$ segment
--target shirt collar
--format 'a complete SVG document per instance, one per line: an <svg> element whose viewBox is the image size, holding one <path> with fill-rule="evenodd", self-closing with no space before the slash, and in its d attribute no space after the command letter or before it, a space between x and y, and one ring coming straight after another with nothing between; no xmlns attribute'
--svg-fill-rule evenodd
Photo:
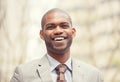
<svg viewBox="0 0 120 82"><path fill-rule="evenodd" d="M47 53L48 60L50 64L51 70L52 71L61 63L59 62L49 55ZM65 63L69 69L71 72L72 70L72 64L71 55L69 58Z"/></svg>

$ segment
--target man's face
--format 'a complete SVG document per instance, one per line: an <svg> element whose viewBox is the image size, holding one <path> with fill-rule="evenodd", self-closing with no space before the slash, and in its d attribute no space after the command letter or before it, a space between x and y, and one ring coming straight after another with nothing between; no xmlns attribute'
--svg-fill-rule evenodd
<svg viewBox="0 0 120 82"><path fill-rule="evenodd" d="M62 13L51 13L47 15L47 17L46 15L44 19L44 23L43 27L44 26L40 33L40 34L42 38L43 39L44 39L48 52L56 53L59 54L67 52L70 48L72 41L72 40L75 35L75 29L73 28L72 27L69 19L68 16Z"/></svg>

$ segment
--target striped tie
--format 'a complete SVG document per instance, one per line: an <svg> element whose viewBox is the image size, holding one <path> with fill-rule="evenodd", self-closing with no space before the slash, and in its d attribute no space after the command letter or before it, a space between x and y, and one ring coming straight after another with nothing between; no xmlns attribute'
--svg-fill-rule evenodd
<svg viewBox="0 0 120 82"><path fill-rule="evenodd" d="M58 73L57 82L67 82L65 79L65 75L64 74L67 69L67 66L64 64L60 64L55 68L57 75Z"/></svg>

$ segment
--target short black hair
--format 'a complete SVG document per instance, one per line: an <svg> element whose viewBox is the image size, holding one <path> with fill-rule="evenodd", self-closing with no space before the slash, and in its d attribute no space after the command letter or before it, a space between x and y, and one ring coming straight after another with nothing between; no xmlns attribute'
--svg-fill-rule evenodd
<svg viewBox="0 0 120 82"><path fill-rule="evenodd" d="M72 26L72 21L70 15L66 12L61 9L57 8L54 8L50 10L45 13L42 18L41 22L41 26L43 29L44 25L44 21L45 23L44 19L48 14L52 13L57 12L65 14L68 18Z"/></svg>

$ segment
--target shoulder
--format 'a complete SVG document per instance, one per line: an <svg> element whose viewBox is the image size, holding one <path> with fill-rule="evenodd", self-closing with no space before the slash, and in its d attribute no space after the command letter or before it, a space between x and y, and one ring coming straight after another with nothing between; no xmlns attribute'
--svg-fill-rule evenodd
<svg viewBox="0 0 120 82"><path fill-rule="evenodd" d="M29 71L34 70L39 67L40 64L44 64L45 63L47 58L46 57L46 56L41 57L43 58L36 59L26 63L20 65L16 67L18 69L22 71L27 71L25 72Z"/></svg>
<svg viewBox="0 0 120 82"><path fill-rule="evenodd" d="M23 82L23 80L30 77L34 75L35 77L35 72L37 67L40 60L41 59L37 59L35 60L34 60L30 62L23 64L19 65L15 68L14 73L12 77L10 82L19 82L17 81L22 82Z"/></svg>
<svg viewBox="0 0 120 82"><path fill-rule="evenodd" d="M74 75L77 74L79 76L80 75L84 76L85 80L93 82L103 82L103 77L99 69L93 65L85 63L85 62L79 60L74 58L72 61L73 65L72 63L73 67L73 71ZM77 76L76 75L76 77L77 77Z"/></svg>
<svg viewBox="0 0 120 82"><path fill-rule="evenodd" d="M75 58L73 58L73 64L74 64L80 68L78 69L88 72L86 71L91 72L89 71L94 72L99 72L99 69L93 65L86 63Z"/></svg>
<svg viewBox="0 0 120 82"><path fill-rule="evenodd" d="M18 67L23 68L34 67L38 65L41 59L41 58L37 59L36 59L23 64L19 65Z"/></svg>
<svg viewBox="0 0 120 82"><path fill-rule="evenodd" d="M35 71L35 70L38 66L38 64L40 60L41 59L36 59L34 60L33 60L29 62L19 65L16 67L15 72L18 73L26 74L30 72Z"/></svg>

